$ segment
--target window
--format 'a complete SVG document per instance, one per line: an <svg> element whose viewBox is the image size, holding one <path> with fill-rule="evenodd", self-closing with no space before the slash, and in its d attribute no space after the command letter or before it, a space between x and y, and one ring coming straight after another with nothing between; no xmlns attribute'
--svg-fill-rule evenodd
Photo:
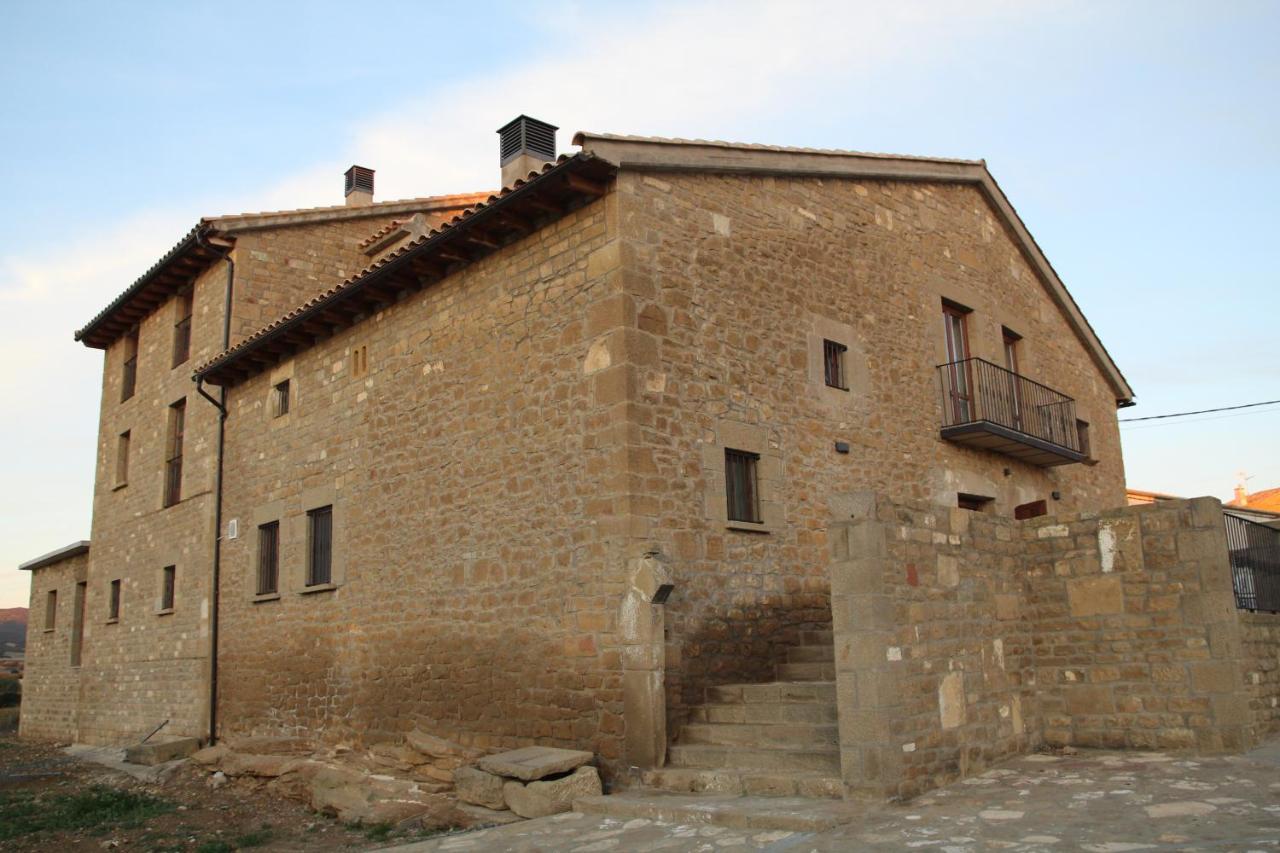
<svg viewBox="0 0 1280 853"><path fill-rule="evenodd" d="M958 493L957 498L957 504L959 508L977 512L987 512L993 503L993 498L978 495L962 493Z"/></svg>
<svg viewBox="0 0 1280 853"><path fill-rule="evenodd" d="M309 510L307 514L308 544L307 587L332 583L332 505Z"/></svg>
<svg viewBox="0 0 1280 853"><path fill-rule="evenodd" d="M171 565L163 568L162 573L162 591L160 603L160 611L173 611L175 603L176 566Z"/></svg>
<svg viewBox="0 0 1280 853"><path fill-rule="evenodd" d="M725 474L728 520L755 523L761 523L758 489L757 470L759 454L730 449L725 449Z"/></svg>
<svg viewBox="0 0 1280 853"><path fill-rule="evenodd" d="M1015 520L1024 520L1043 516L1047 514L1047 507L1045 499L1023 504L1015 507Z"/></svg>
<svg viewBox="0 0 1280 853"><path fill-rule="evenodd" d="M845 355L848 349L845 345L829 340L823 340L824 371L825 381L827 386L843 390L848 390L845 375Z"/></svg>
<svg viewBox="0 0 1280 853"><path fill-rule="evenodd" d="M290 409L290 380L285 379L274 386L273 393L272 407L273 417L277 418L288 414Z"/></svg>
<svg viewBox="0 0 1280 853"><path fill-rule="evenodd" d="M124 345L124 360L122 370L121 402L126 401L135 395L138 348L138 333L136 329L125 338Z"/></svg>
<svg viewBox="0 0 1280 853"><path fill-rule="evenodd" d="M352 349L351 357L352 361L352 376L358 378L364 376L368 371L368 358L367 345L361 345Z"/></svg>
<svg viewBox="0 0 1280 853"><path fill-rule="evenodd" d="M1019 364L1019 344L1022 337L1006 327L1002 327L1002 336L1005 365L1008 372L1004 386L997 391L996 397L1002 410L999 414L1008 416L1007 423L1020 431L1024 429L1022 390L1018 382Z"/></svg>
<svg viewBox="0 0 1280 853"><path fill-rule="evenodd" d="M185 425L185 398L169 406L169 423L165 470L164 500L163 507L171 506L181 501L181 489L184 431Z"/></svg>
<svg viewBox="0 0 1280 853"><path fill-rule="evenodd" d="M950 402L952 423L958 424L971 422L973 413L972 381L967 331L967 317L970 309L944 300L942 307L948 369L946 374L947 394Z"/></svg>
<svg viewBox="0 0 1280 853"><path fill-rule="evenodd" d="M279 522L274 521L258 527L258 554L257 595L263 595L278 593L279 557Z"/></svg>
<svg viewBox="0 0 1280 853"><path fill-rule="evenodd" d="M74 615L73 629L70 650L70 666L77 667L81 665L81 659L83 640L86 602L87 582L78 582L75 588L75 595L73 603Z"/></svg>
<svg viewBox="0 0 1280 853"><path fill-rule="evenodd" d="M191 330L193 301L190 289L178 296L177 311L174 329L173 357L172 366L177 367L188 360L190 356Z"/></svg>
<svg viewBox="0 0 1280 853"><path fill-rule="evenodd" d="M118 436L117 446L115 480L117 486L127 485L129 460L130 438L130 431L126 431Z"/></svg>
<svg viewBox="0 0 1280 853"><path fill-rule="evenodd" d="M1092 459L1089 432L1089 422L1077 418L1076 423L1078 438L1078 450L1088 459Z"/></svg>
<svg viewBox="0 0 1280 853"><path fill-rule="evenodd" d="M1005 367L1010 371L1014 373L1019 373L1019 343L1022 337L1006 327L1002 327L1003 350L1005 363Z"/></svg>
<svg viewBox="0 0 1280 853"><path fill-rule="evenodd" d="M55 629L56 625L57 594L56 590L48 590L46 598L46 608L44 616L44 631L51 631Z"/></svg>
<svg viewBox="0 0 1280 853"><path fill-rule="evenodd" d="M110 582L109 599L109 606L108 621L116 621L119 619L121 607L121 579L115 579Z"/></svg>

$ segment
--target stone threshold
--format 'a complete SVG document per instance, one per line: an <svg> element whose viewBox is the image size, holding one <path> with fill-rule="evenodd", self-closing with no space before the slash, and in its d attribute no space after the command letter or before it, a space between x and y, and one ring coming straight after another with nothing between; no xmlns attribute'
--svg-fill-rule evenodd
<svg viewBox="0 0 1280 853"><path fill-rule="evenodd" d="M770 830L794 832L819 832L856 820L865 814L865 807L845 801L831 801L794 797L766 797L672 793L653 791L629 791L604 796L580 798L574 802L574 811L590 815L601 815L624 820L642 818L672 824L714 825L741 830Z"/></svg>

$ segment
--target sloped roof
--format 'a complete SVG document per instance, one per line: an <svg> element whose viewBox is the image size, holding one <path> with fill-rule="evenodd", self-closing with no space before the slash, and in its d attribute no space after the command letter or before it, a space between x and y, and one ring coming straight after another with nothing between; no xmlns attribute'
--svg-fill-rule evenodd
<svg viewBox="0 0 1280 853"><path fill-rule="evenodd" d="M1280 488L1273 488L1247 494L1244 502L1230 501L1227 506L1274 512L1280 512Z"/></svg>
<svg viewBox="0 0 1280 853"><path fill-rule="evenodd" d="M976 186L1012 233L1024 255L1114 391L1118 405L1130 405L1135 393L983 161L737 143L714 140L690 140L645 136L630 136L580 131L573 137L573 143L618 165L622 169L648 169L658 171L694 171L961 183Z"/></svg>
<svg viewBox="0 0 1280 853"><path fill-rule="evenodd" d="M232 384L325 336L359 321L372 310L391 303L405 293L414 291L520 238L605 192L604 184L615 172L613 165L590 154L565 155L480 202L396 250L359 273L300 305L195 370L194 379L216 385Z"/></svg>
<svg viewBox="0 0 1280 853"><path fill-rule="evenodd" d="M446 210L465 207L485 197L487 192L388 201L359 206L342 205L267 212L248 213L202 218L163 256L74 335L75 339L90 347L105 348L165 300L190 283L212 263L222 257L233 247L235 234L262 228L282 227L428 210Z"/></svg>

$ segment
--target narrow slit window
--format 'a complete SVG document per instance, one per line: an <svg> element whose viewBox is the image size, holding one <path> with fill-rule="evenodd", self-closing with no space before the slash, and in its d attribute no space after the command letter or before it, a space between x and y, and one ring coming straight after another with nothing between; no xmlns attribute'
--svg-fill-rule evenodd
<svg viewBox="0 0 1280 853"><path fill-rule="evenodd" d="M138 333L135 329L124 340L124 360L122 365L121 402L127 401L134 396L136 388L137 362L138 352Z"/></svg>
<svg viewBox="0 0 1280 853"><path fill-rule="evenodd" d="M840 343L824 339L823 345L824 355L824 366L825 384L830 387L842 390L848 390L845 368L845 362L847 347Z"/></svg>
<svg viewBox="0 0 1280 853"><path fill-rule="evenodd" d="M273 417L278 418L288 414L290 410L291 398L291 385L290 380L283 380L275 385L273 391L273 400L272 405Z"/></svg>
<svg viewBox="0 0 1280 853"><path fill-rule="evenodd" d="M169 611L174 610L176 586L176 566L171 565L163 568L162 577L162 593L160 607L161 611Z"/></svg>
<svg viewBox="0 0 1280 853"><path fill-rule="evenodd" d="M332 583L332 505L311 510L307 513L308 521L308 548L307 587Z"/></svg>
<svg viewBox="0 0 1280 853"><path fill-rule="evenodd" d="M1088 422L1083 420L1077 419L1076 423L1078 440L1078 450L1088 459L1092 459L1089 431L1090 426Z"/></svg>
<svg viewBox="0 0 1280 853"><path fill-rule="evenodd" d="M984 496L964 493L958 493L957 498L957 504L959 508L971 511L980 512L986 512L991 506L993 502L993 498Z"/></svg>
<svg viewBox="0 0 1280 853"><path fill-rule="evenodd" d="M173 358L172 366L176 367L186 362L190 358L191 331L193 307L192 292L188 290L178 296L174 334Z"/></svg>
<svg viewBox="0 0 1280 853"><path fill-rule="evenodd" d="M357 378L362 377L368 373L368 350L367 345L361 345L353 348L351 353L352 373L353 377Z"/></svg>
<svg viewBox="0 0 1280 853"><path fill-rule="evenodd" d="M278 592L279 560L279 521L274 521L258 526L258 566L256 591L258 595L274 594Z"/></svg>
<svg viewBox="0 0 1280 853"><path fill-rule="evenodd" d="M181 491L185 421L185 398L169 406L169 426L165 467L164 506L169 507L181 501Z"/></svg>
<svg viewBox="0 0 1280 853"><path fill-rule="evenodd" d="M78 582L75 588L73 607L73 626L70 653L70 666L77 667L81 665L84 629L87 586L87 582Z"/></svg>
<svg viewBox="0 0 1280 853"><path fill-rule="evenodd" d="M115 482L117 486L122 486L128 483L128 477L130 442L131 432L126 430L118 436L116 460Z"/></svg>
<svg viewBox="0 0 1280 853"><path fill-rule="evenodd" d="M121 608L121 579L115 579L110 582L109 597L109 604L108 621L116 621L119 619Z"/></svg>
<svg viewBox="0 0 1280 853"><path fill-rule="evenodd" d="M761 523L759 500L757 470L759 458L758 454L732 449L725 449L725 472L727 507L727 516L730 521Z"/></svg>
<svg viewBox="0 0 1280 853"><path fill-rule="evenodd" d="M44 622L44 630L49 631L54 630L56 626L57 594L57 590L48 590L46 598L46 606Z"/></svg>

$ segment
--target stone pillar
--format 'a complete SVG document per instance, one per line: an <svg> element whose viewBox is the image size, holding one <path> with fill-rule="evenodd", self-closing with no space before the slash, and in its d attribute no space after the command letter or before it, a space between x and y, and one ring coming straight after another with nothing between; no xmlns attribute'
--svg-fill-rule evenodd
<svg viewBox="0 0 1280 853"><path fill-rule="evenodd" d="M898 673L893 668L902 655L893 655L893 604L889 599L885 587L887 552L885 524L875 519L874 503L868 517L834 522L830 529L832 556L830 575L836 666L837 700L842 776L847 796L881 798L894 796L902 775L902 757L891 741L890 720L900 702Z"/></svg>
<svg viewBox="0 0 1280 853"><path fill-rule="evenodd" d="M674 587L666 559L659 553L648 553L629 563L627 589L622 601L618 623L622 648L626 760L629 765L642 769L659 768L664 764L667 741L666 722L664 631L664 603Z"/></svg>

